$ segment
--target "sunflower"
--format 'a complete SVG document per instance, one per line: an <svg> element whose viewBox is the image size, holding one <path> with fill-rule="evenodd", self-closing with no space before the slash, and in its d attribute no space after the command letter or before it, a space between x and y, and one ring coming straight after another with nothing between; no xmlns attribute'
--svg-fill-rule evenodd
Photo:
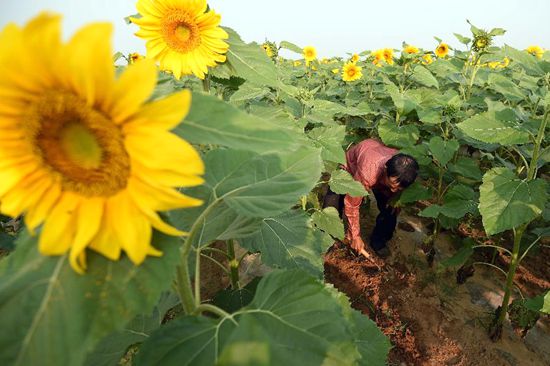
<svg viewBox="0 0 550 366"><path fill-rule="evenodd" d="M338 74L340 73L340 69L339 68L335 68L330 71L334 74Z"/></svg>
<svg viewBox="0 0 550 366"><path fill-rule="evenodd" d="M297 60L293 62L293 66L296 67L301 65L302 63L301 61Z"/></svg>
<svg viewBox="0 0 550 366"><path fill-rule="evenodd" d="M428 65L432 63L433 62L433 58L432 58L431 54L426 54L422 56L423 61L421 62L425 65Z"/></svg>
<svg viewBox="0 0 550 366"><path fill-rule="evenodd" d="M403 50L404 53L409 54L415 54L419 53L419 49L416 47L411 45L407 45Z"/></svg>
<svg viewBox="0 0 550 366"><path fill-rule="evenodd" d="M358 54L353 54L351 58L351 62L356 63L359 61L360 57Z"/></svg>
<svg viewBox="0 0 550 366"><path fill-rule="evenodd" d="M544 51L540 46L536 45L530 45L526 50L529 54L533 55L540 59L543 56L544 52Z"/></svg>
<svg viewBox="0 0 550 366"><path fill-rule="evenodd" d="M228 38L228 34L219 26L221 17L213 11L207 9L207 0L180 1L164 0L138 0L136 5L141 18L129 18L132 22L140 26L140 30L134 34L139 37L146 40L147 57L159 61L161 69L171 71L176 78L180 79L182 75L188 75L193 74L203 80L209 68L227 60L225 54L230 46L223 40Z"/></svg>
<svg viewBox="0 0 550 366"><path fill-rule="evenodd" d="M442 58L446 56L448 54L449 50L449 46L445 43L441 43L436 47L435 52L436 56Z"/></svg>
<svg viewBox="0 0 550 366"><path fill-rule="evenodd" d="M305 46L303 50L303 55L306 62L310 62L316 59L317 55L316 50L313 46Z"/></svg>
<svg viewBox="0 0 550 366"><path fill-rule="evenodd" d="M361 78L362 76L361 67L352 62L348 62L343 66L342 71L342 79L347 82L349 82L357 80Z"/></svg>
<svg viewBox="0 0 550 366"><path fill-rule="evenodd" d="M270 56L270 58L274 56L274 54L269 44L268 43L264 43L263 45L262 43L262 47L266 53L269 58Z"/></svg>
<svg viewBox="0 0 550 366"><path fill-rule="evenodd" d="M0 34L0 189L1 213L15 217L23 214L27 229L32 233L42 224L38 246L41 253L47 255L59 255L69 252L69 262L75 271L82 273L86 267L86 247L116 261L124 250L133 263L140 264L149 255L162 255L151 244L152 227L171 235L183 235L179 231L163 222L157 212L200 205L202 201L180 194L174 187L201 185L204 166L198 154L191 145L169 132L185 117L190 105L190 92L182 91L162 99L146 103L156 85L157 70L153 60L141 60L129 66L119 77L115 78L110 41L113 27L106 23L95 23L82 28L66 43L61 42L61 16L43 13L21 28L11 23Z"/></svg>
<svg viewBox="0 0 550 366"><path fill-rule="evenodd" d="M140 60L144 59L144 56L139 54L140 53L131 53L128 58L129 62L129 64L132 64Z"/></svg>
<svg viewBox="0 0 550 366"><path fill-rule="evenodd" d="M384 62L384 54L383 50L376 50L371 53L371 55L374 58L372 62L375 66L380 67L381 67L383 62Z"/></svg>
<svg viewBox="0 0 550 366"><path fill-rule="evenodd" d="M382 50L383 57L385 62L389 64L389 65L393 65L394 62L393 57L393 49L387 48L386 48Z"/></svg>

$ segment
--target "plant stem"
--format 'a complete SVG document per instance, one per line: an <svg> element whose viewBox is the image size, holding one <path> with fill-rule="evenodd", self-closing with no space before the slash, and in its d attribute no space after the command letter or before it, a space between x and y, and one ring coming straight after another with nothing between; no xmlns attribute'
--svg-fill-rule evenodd
<svg viewBox="0 0 550 366"><path fill-rule="evenodd" d="M234 240L227 240L227 249L229 261L230 271L230 276L232 288L235 290L240 288L239 279L239 272L238 274L239 263L236 259L234 245L235 245Z"/></svg>
<svg viewBox="0 0 550 366"><path fill-rule="evenodd" d="M531 164L530 164L527 178L528 182L536 177L537 166L537 162L539 157L540 147L544 138L545 130L548 122L548 118L550 111L550 107L546 112L540 125L535 144L532 157Z"/></svg>
<svg viewBox="0 0 550 366"><path fill-rule="evenodd" d="M215 314L221 317L224 317L231 318L231 314L228 313L222 309L214 305L208 304L200 304L195 310L195 314L199 314L203 312L209 312L213 314Z"/></svg>
<svg viewBox="0 0 550 366"><path fill-rule="evenodd" d="M217 203L222 200L218 198L205 209L194 222L182 247L180 253L180 263L177 269L177 286L178 292L182 305L185 314L192 314L196 307L193 294L193 289L191 285L191 281L189 271L188 257L195 237L201 230L206 218L217 205ZM196 276L201 274L195 273Z"/></svg>
<svg viewBox="0 0 550 366"><path fill-rule="evenodd" d="M201 251L200 247L196 249L195 275L194 279L195 301L195 306L198 307L201 303L201 299L200 284L201 280L200 275L200 269Z"/></svg>
<svg viewBox="0 0 550 366"><path fill-rule="evenodd" d="M203 80L202 78L202 83L203 91L208 94L210 94L210 77L208 73Z"/></svg>

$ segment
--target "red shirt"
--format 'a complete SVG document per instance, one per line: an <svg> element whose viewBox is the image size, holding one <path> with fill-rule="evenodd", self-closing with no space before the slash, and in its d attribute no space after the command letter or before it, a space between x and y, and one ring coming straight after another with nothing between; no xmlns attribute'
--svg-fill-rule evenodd
<svg viewBox="0 0 550 366"><path fill-rule="evenodd" d="M387 147L377 140L371 139L367 139L349 149L346 153L346 157L347 163L344 167L348 172L368 190L376 186L383 185L383 180L386 162L394 155L398 153L398 150ZM359 209L363 197L352 197L347 194L344 201L345 205L344 211L348 221L348 231L346 235L350 240L360 236Z"/></svg>

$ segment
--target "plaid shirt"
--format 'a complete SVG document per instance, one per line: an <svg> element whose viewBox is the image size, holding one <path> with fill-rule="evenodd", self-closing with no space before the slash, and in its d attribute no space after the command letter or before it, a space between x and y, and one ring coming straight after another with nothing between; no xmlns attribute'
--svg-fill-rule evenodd
<svg viewBox="0 0 550 366"><path fill-rule="evenodd" d="M352 176L355 180L360 182L368 191L378 185L383 185L382 180L386 162L394 155L398 153L398 150L387 147L377 140L371 139L367 139L349 149L346 153L346 157L347 163L344 167ZM346 194L344 202L345 206L344 211L348 221L348 231L346 237L352 240L360 236L359 209L363 197L352 197Z"/></svg>

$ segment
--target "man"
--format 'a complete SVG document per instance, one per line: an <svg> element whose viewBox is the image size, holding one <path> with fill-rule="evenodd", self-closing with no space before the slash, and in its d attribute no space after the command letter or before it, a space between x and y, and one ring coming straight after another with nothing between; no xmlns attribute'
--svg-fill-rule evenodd
<svg viewBox="0 0 550 366"><path fill-rule="evenodd" d="M386 244L391 238L395 229L399 209L392 207L390 201L405 188L412 184L416 179L419 167L415 159L409 155L398 153L398 150L390 148L373 139L367 139L349 149L346 153L347 164L342 168L347 171L368 190L372 191L376 199L379 212L369 243L377 255L384 258L390 254ZM369 258L369 254L365 250L365 243L361 237L359 219L359 208L364 197L352 197L348 195L337 195L329 189L324 201L324 207L331 206L336 207L339 211L341 216L344 210L348 224L348 229L346 235L346 242L357 252Z"/></svg>

